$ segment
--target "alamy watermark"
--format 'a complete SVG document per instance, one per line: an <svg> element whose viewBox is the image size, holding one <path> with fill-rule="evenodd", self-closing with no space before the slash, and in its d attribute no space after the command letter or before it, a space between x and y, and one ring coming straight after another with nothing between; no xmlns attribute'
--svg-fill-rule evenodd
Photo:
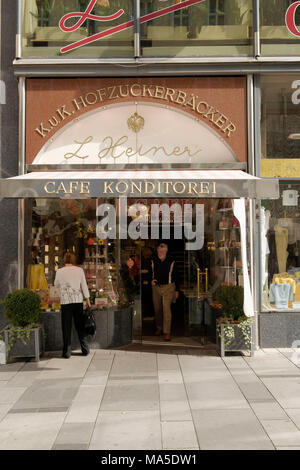
<svg viewBox="0 0 300 470"><path fill-rule="evenodd" d="M184 204L174 203L170 205L166 203L154 203L147 205L140 203L135 203L128 206L128 202L126 197L119 199L117 206L109 203L103 203L98 206L96 213L99 218L96 228L96 234L99 239L124 239L131 238L132 240L145 239L157 240L161 238L166 240L171 239L186 239L185 250L198 250L202 248L204 243L204 204Z"/></svg>

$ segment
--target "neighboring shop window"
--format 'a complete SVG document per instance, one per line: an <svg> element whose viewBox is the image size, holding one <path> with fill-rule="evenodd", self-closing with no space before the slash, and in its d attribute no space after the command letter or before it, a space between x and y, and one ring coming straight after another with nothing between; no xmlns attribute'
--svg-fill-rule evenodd
<svg viewBox="0 0 300 470"><path fill-rule="evenodd" d="M280 185L280 198L277 200L262 201L260 218L261 222L261 275L262 297L262 309L266 311L279 310L300 310L300 211L298 202L300 193L300 183L285 183Z"/></svg>
<svg viewBox="0 0 300 470"><path fill-rule="evenodd" d="M91 0L24 0L22 3L23 7L22 18L22 57L29 57L35 56L44 57L66 57L70 56L83 57L133 57L133 42L134 32L132 27L115 35L85 45L62 54L59 52L63 47L91 36L114 26L120 25L133 19L133 0L98 0L91 14L102 17L112 15L122 8L124 11L124 15L110 21L94 21L88 18L76 31L64 32L59 27L60 18L71 12L85 12ZM66 21L67 28L74 25L80 19L76 17Z"/></svg>
<svg viewBox="0 0 300 470"><path fill-rule="evenodd" d="M261 176L266 177L286 177L291 178L300 176L300 75L276 75L274 76L261 76L261 83Z"/></svg>
<svg viewBox="0 0 300 470"><path fill-rule="evenodd" d="M128 300L126 289L119 274L120 252L120 244L113 239L102 239L97 237L96 226L98 220L96 215L97 207L106 201L93 199L82 199L78 200L64 199L28 199L26 205L25 240L28 240L25 256L25 271L26 287L38 292L42 298L42 310L56 310L60 309L59 298L59 292L54 286L55 274L58 268L62 267L64 253L68 250L75 253L78 265L84 269L92 304L99 308L114 308L126 304ZM109 203L114 205L114 201Z"/></svg>
<svg viewBox="0 0 300 470"><path fill-rule="evenodd" d="M115 16L111 21L96 21L92 18L87 18L76 30L62 31L59 27L59 22L63 16L73 12L86 12L92 0L24 0L22 15L22 57L67 57L71 56L80 57L134 57L134 29L131 22L130 27L126 28L112 34L84 44L80 47L64 51L64 48L86 38L134 20L134 0L97 0L90 14L100 17ZM143 56L211 56L252 55L252 0L207 0L198 4L172 12L153 20L141 24L141 50ZM147 15L180 3L183 0L140 0L141 16ZM73 26L80 20L79 16L67 19L64 25L67 29ZM120 9L124 9L124 14L117 16Z"/></svg>
<svg viewBox="0 0 300 470"><path fill-rule="evenodd" d="M289 6L297 0L260 0L260 17L261 25L260 29L261 49L261 53L264 55L277 56L299 56L300 50L300 37L297 37L290 33L287 28L285 22L285 18L286 12ZM295 15L295 21L297 26L300 27L300 8L297 8Z"/></svg>
<svg viewBox="0 0 300 470"><path fill-rule="evenodd" d="M252 0L208 0L204 2L190 7L158 18L143 25L141 41L143 56L199 56L246 55L252 55ZM177 0L162 1L158 0L141 0L141 8L142 14L149 13L163 8L174 3L181 3Z"/></svg>

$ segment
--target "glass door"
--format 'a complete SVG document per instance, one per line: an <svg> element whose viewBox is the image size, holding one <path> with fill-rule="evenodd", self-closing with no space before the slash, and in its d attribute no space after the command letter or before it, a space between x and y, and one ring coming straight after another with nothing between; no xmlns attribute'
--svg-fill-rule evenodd
<svg viewBox="0 0 300 470"><path fill-rule="evenodd" d="M233 214L233 201L229 199L208 199L202 201L204 205L204 240L202 248L198 250L185 250L184 293L187 299L188 307L186 335L198 338L201 343L210 342L215 342L215 328L217 311L214 306L218 296L219 286L242 285L243 279L241 255L240 224Z"/></svg>
<svg viewBox="0 0 300 470"><path fill-rule="evenodd" d="M186 301L186 322L185 335L190 337L204 345L207 334L207 314L209 302L209 288L211 287L214 274L212 268L214 261L214 255L210 248L213 246L213 236L211 224L212 220L208 216L211 206L211 201L201 201L204 205L204 239L202 249L192 250L185 249L184 254L184 277L183 290ZM192 228L195 232L196 228L194 224Z"/></svg>

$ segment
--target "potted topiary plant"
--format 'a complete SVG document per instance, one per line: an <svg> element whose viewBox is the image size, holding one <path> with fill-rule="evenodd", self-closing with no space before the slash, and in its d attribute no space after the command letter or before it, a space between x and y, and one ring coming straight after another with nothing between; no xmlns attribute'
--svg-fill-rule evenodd
<svg viewBox="0 0 300 470"><path fill-rule="evenodd" d="M2 330L6 347L7 354L10 359L13 357L35 357L37 362L44 349L44 344L41 323L40 296L36 293L28 289L19 289L12 292L8 293L2 303L4 307L4 314L10 323Z"/></svg>
<svg viewBox="0 0 300 470"><path fill-rule="evenodd" d="M250 350L251 356L253 353L253 317L250 318L245 315L243 307L244 301L244 291L243 287L237 286L221 286L217 292L217 298L218 302L221 306L221 312L216 324L217 334L217 344L219 348L221 356L224 356L226 351L239 351Z"/></svg>

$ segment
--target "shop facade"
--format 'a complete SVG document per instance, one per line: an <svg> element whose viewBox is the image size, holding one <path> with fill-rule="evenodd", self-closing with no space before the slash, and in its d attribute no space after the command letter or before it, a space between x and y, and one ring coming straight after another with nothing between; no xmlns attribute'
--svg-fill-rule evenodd
<svg viewBox="0 0 300 470"><path fill-rule="evenodd" d="M61 264L63 253L68 249L76 252L79 264L84 268L97 313L102 336L96 338L95 347L117 346L130 341L151 340L154 326L151 297L149 260L158 239L167 239L180 271L181 304L174 311L174 336L183 341L197 341L206 326L206 341L215 342L213 302L219 285L239 285L244 287L247 314L255 316L255 347L291 347L300 334L300 305L298 277L300 270L300 229L298 235L299 137L298 127L300 94L299 63L300 40L285 24L286 14L295 2L277 2L276 14L272 12L272 2L245 1L123 2L112 1L82 2L64 2L64 9L52 2L19 2L20 31L14 70L19 81L20 113L19 176L0 180L0 198L19 199L18 284L40 291L45 318L49 326L49 348L57 348L59 316L58 294L53 286L55 272ZM271 294L272 285L292 285L292 293L285 308L277 305ZM296 25L300 8L295 9L293 18ZM128 259L134 264L134 273L128 270ZM104 27L103 16L110 17Z"/></svg>

